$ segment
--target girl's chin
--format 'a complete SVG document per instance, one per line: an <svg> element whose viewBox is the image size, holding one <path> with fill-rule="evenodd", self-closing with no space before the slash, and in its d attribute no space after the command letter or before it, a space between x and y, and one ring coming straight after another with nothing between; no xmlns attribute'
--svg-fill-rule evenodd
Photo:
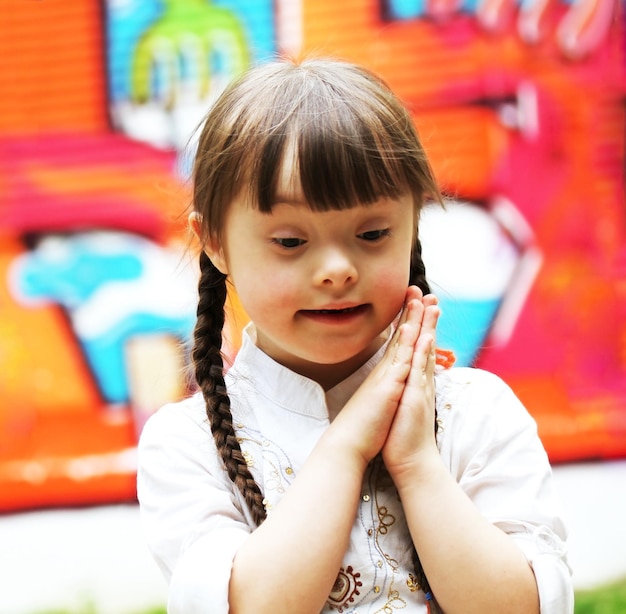
<svg viewBox="0 0 626 614"><path fill-rule="evenodd" d="M336 334L311 336L309 332L301 338L296 335L286 339L281 343L278 339L270 340L261 335L257 336L257 346L276 361L297 372L322 369L335 369L345 365L355 369L368 360L386 341L386 328L381 332L373 331L368 335L342 335Z"/></svg>
<svg viewBox="0 0 626 614"><path fill-rule="evenodd" d="M311 351L307 353L306 358L302 357L302 362L332 369L348 364L356 368L371 358L386 340L381 335L368 343L351 346L344 342L338 342L336 348L332 348L327 345L321 348L317 351Z"/></svg>

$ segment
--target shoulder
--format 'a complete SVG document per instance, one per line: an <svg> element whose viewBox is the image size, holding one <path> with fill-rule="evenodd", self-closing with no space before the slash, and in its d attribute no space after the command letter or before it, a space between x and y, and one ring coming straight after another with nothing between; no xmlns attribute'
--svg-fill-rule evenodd
<svg viewBox="0 0 626 614"><path fill-rule="evenodd" d="M226 473L204 410L204 402L201 395L196 395L182 401L165 405L148 419L139 438L138 448L137 485L139 499L143 510L150 508L164 508L175 504L178 498L185 499L193 492L198 493L198 501L215 498L218 491L226 493L227 498L232 498L234 488Z"/></svg>
<svg viewBox="0 0 626 614"><path fill-rule="evenodd" d="M217 457L217 451L205 411L203 397L199 394L176 403L166 404L148 418L139 437L138 448L138 467L140 475L149 470L163 471L170 468L175 471L184 466L195 465L217 472L220 466Z"/></svg>
<svg viewBox="0 0 626 614"><path fill-rule="evenodd" d="M138 446L137 495L139 503L142 529L153 555L168 579L181 564L185 570L199 555L204 563L215 559L214 550L229 552L220 536L227 535L229 539L235 534L227 529L234 529L238 535L247 535L253 525L242 496L228 477L214 441L204 410L204 400L200 394L181 401L165 405L149 418L142 431Z"/></svg>
<svg viewBox="0 0 626 614"><path fill-rule="evenodd" d="M436 376L437 405L448 409L457 408L455 409L466 408L471 411L479 409L488 411L495 408L493 404L497 406L504 401L511 401L515 396L510 387L498 376L493 373L481 369L466 367L459 367L440 371ZM490 402L487 406L484 402Z"/></svg>
<svg viewBox="0 0 626 614"><path fill-rule="evenodd" d="M504 447L514 440L538 443L536 423L527 410L506 382L493 373L475 368L459 367L440 372L436 377L436 399L439 423L441 428L440 443L443 449L458 448L486 449L494 447Z"/></svg>
<svg viewBox="0 0 626 614"><path fill-rule="evenodd" d="M455 368L437 374L437 412L441 427L437 436L440 453L452 476L482 514L507 533L515 534L520 546L531 541L535 545L523 547L528 555L536 546L541 553L549 552L548 542L542 543L547 531L556 533L555 543L566 534L559 515L559 507L554 497L549 459L538 435L535 421L508 385L499 377L484 370L468 368Z"/></svg>
<svg viewBox="0 0 626 614"><path fill-rule="evenodd" d="M206 414L203 396L199 393L178 402L166 404L149 417L144 426L140 438L140 445L157 438L183 433L187 436L203 437L206 433L211 434Z"/></svg>

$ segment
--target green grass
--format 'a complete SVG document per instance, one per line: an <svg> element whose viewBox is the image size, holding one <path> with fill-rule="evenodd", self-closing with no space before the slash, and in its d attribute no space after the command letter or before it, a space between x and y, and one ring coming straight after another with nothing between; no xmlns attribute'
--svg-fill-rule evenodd
<svg viewBox="0 0 626 614"><path fill-rule="evenodd" d="M36 612L33 614L98 614L98 610L92 605L87 605L77 610L47 610L43 612ZM167 614L167 610L164 605L163 607L150 608L149 610L143 610L140 612L128 612L125 614Z"/></svg>
<svg viewBox="0 0 626 614"><path fill-rule="evenodd" d="M36 614L98 614L98 611L93 604L86 604L77 610L48 610L35 613ZM128 614L167 614L166 606L156 607L139 612L125 613Z"/></svg>
<svg viewBox="0 0 626 614"><path fill-rule="evenodd" d="M622 614L626 613L626 578L622 581L593 590L583 591L578 591L576 594L575 614Z"/></svg>
<svg viewBox="0 0 626 614"><path fill-rule="evenodd" d="M576 592L575 614L626 614L626 578L622 581L592 590L580 591ZM79 610L75 611L53 610L35 613L38 614L98 614L97 610L92 604L88 604ZM167 614L165 606L154 608L140 612L126 613L129 614Z"/></svg>

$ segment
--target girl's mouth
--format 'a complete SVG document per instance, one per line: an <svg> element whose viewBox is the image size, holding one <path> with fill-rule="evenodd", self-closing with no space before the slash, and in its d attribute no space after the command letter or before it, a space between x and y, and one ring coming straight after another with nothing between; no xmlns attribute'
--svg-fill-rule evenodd
<svg viewBox="0 0 626 614"><path fill-rule="evenodd" d="M347 313L353 313L357 311L361 310L366 306L362 305L341 309L331 309L311 310L312 313L339 315Z"/></svg>
<svg viewBox="0 0 626 614"><path fill-rule="evenodd" d="M364 304L352 307L337 309L304 310L300 312L307 318L321 322L328 323L346 323L358 317L367 311L368 306Z"/></svg>

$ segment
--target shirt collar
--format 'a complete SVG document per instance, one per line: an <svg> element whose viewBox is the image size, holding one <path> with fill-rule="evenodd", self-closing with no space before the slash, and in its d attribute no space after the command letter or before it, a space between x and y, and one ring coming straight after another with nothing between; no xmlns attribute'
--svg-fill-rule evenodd
<svg viewBox="0 0 626 614"><path fill-rule="evenodd" d="M241 378L250 383L257 392L285 410L321 419L332 420L379 361L383 354L388 342L388 338L380 349L365 363L347 378L325 393L322 387L315 381L292 371L271 358L256 345L256 328L251 321L242 332L242 344L228 375L236 381ZM382 336L390 337L388 330Z"/></svg>

